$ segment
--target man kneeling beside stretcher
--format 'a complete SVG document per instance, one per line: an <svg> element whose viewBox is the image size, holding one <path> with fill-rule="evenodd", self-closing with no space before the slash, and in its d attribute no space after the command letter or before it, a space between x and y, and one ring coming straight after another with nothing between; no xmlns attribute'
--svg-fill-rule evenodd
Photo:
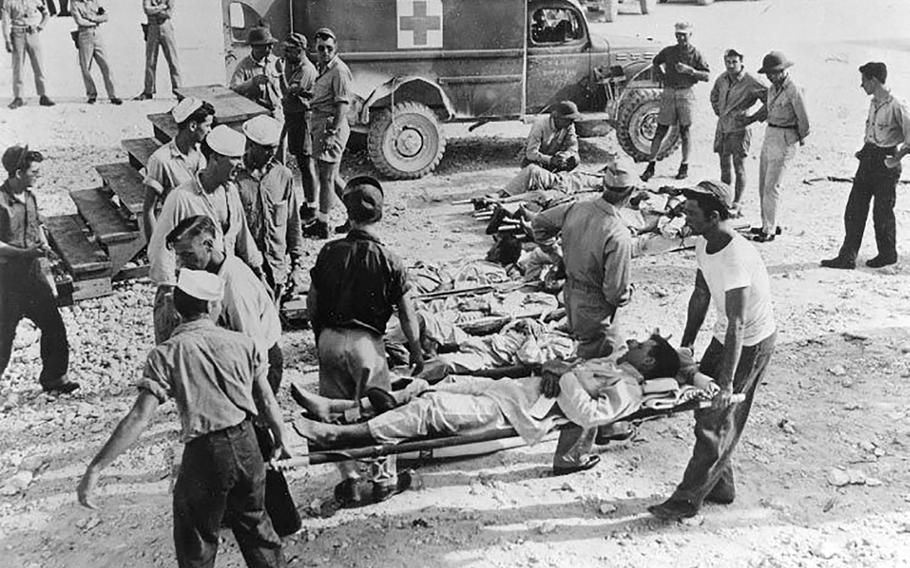
<svg viewBox="0 0 910 568"><path fill-rule="evenodd" d="M362 423L352 424L333 424L302 418L295 422L296 429L306 438L320 445L332 448L374 444L393 444L424 436L465 434L511 427L529 444L537 443L564 418L585 429L615 422L637 411L643 399L642 381L655 378L674 377L681 383L699 382L710 391L717 386L698 372L688 352L679 352L662 337L655 334L642 343L631 339L611 356L564 365L555 372L545 370L542 377L495 380L477 377L453 377L430 388L425 381L414 381L406 390L395 394L399 406ZM295 389L295 399L316 418L324 420L358 407L359 402L324 398ZM554 474L570 473L593 467L599 461L596 456L568 461L582 465L566 467L566 455L571 455L577 436L564 436L564 430L558 443L554 463Z"/></svg>

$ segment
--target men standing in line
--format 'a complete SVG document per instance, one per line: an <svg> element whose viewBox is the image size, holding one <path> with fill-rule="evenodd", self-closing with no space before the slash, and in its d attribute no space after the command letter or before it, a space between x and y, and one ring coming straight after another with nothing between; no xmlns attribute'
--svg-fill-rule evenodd
<svg viewBox="0 0 910 568"><path fill-rule="evenodd" d="M78 27L78 46L80 67L86 90L88 104L94 104L97 100L97 89L91 74L91 66L93 61L97 63L102 75L106 91L112 104L117 105L122 104L122 100L116 96L113 80L113 75L108 63L101 34L98 29L99 25L108 21L109 17L103 7L99 5L98 0L73 0L71 13Z"/></svg>
<svg viewBox="0 0 910 568"><path fill-rule="evenodd" d="M159 50L159 46L163 52L169 68L172 91L181 86L181 82L174 29L171 21L175 0L143 0L143 8L148 20L145 30L146 54L144 90L133 100L145 100L152 99L156 91L156 73Z"/></svg>
<svg viewBox="0 0 910 568"><path fill-rule="evenodd" d="M306 55L307 39L302 33L291 33L284 43L284 75L282 83L284 116L288 150L295 158L302 177L303 195L298 195L298 203L302 204L300 215L304 223L312 221L318 208L318 197L315 192L317 181L316 165L313 159L312 137L309 124L311 117L310 107L313 94L313 88L318 72Z"/></svg>
<svg viewBox="0 0 910 568"><path fill-rule="evenodd" d="M330 242L322 248L311 271L311 287L307 297L308 314L316 338L319 363L319 394L330 398L352 400L360 400L368 388L390 389L390 380L383 340L389 318L396 310L408 343L409 359L416 376L423 368L422 350L419 339L419 324L412 302L407 270L400 258L385 247L374 233L374 227L382 218L384 196L380 183L367 175L351 179L342 198L353 226L345 238ZM355 463L338 464L344 480L356 480L359 476Z"/></svg>
<svg viewBox="0 0 910 568"><path fill-rule="evenodd" d="M717 78L710 94L710 101L715 114L718 118L714 141L714 150L720 157L721 181L730 186L733 182L733 173L735 173L735 193L734 204L731 214L735 217L741 217L741 200L746 185L745 158L748 154L751 140L751 133L746 123L746 113L758 100L767 101L767 87L743 68L743 55L734 49L728 49L724 56L725 72Z"/></svg>
<svg viewBox="0 0 910 568"><path fill-rule="evenodd" d="M176 280L176 261L174 252L166 246L167 235L185 218L197 215L209 216L215 223L215 247L230 256L239 256L261 278L262 257L249 231L239 196L233 181L238 173L245 150L245 136L225 125L213 128L205 140L212 153L208 156L205 168L188 181L176 187L168 196L156 221L147 248L150 268L149 277L157 287L153 310L156 344L165 341L178 323L172 302L173 285Z"/></svg>
<svg viewBox="0 0 910 568"><path fill-rule="evenodd" d="M608 357L622 344L622 338L615 321L617 309L629 303L632 294L631 267L632 238L628 227L619 215L619 209L627 204L633 192L631 167L620 163L609 166L604 175L604 189L601 196L592 200L569 203L548 209L536 216L532 222L534 240L544 252L563 259L566 276L564 288L566 312L570 329L577 342L577 355L584 359ZM599 457L589 455L598 430L575 427L562 431L554 459L554 473L563 474L589 469L599 463ZM556 240L561 234L561 253Z"/></svg>
<svg viewBox="0 0 910 568"><path fill-rule="evenodd" d="M268 383L277 395L283 375L283 356L279 343L281 328L278 312L263 281L242 261L236 257L227 255L214 245L216 232L214 221L209 216L197 215L185 218L167 235L166 242L168 247L173 250L179 266L193 270L203 270L218 275L225 283L222 308L217 320L222 327L243 333L255 341L262 352L268 355Z"/></svg>
<svg viewBox="0 0 910 568"><path fill-rule="evenodd" d="M873 219L878 255L865 263L872 268L878 268L897 263L895 206L896 186L901 174L900 160L910 152L910 113L904 103L892 95L886 84L887 66L881 62L868 62L859 68L861 75L861 86L866 94L872 97L865 128L864 147L856 153L859 164L845 209L844 217L845 237L837 257L820 261L822 266L832 268L853 269L862 241L870 205L874 199Z"/></svg>
<svg viewBox="0 0 910 568"><path fill-rule="evenodd" d="M39 35L43 30L49 18L47 7L42 0L2 0L0 4L0 15L6 51L12 54L12 67L13 99L9 105L10 110L26 105L21 93L24 87L24 67L27 54L31 64L40 106L54 106L54 102L47 96L40 39Z"/></svg>
<svg viewBox="0 0 910 568"><path fill-rule="evenodd" d="M583 117L574 102L568 101L563 101L552 106L549 116L538 119L533 125L528 136L522 158L521 168L535 164L552 172L569 171L574 170L578 165L580 160L577 134L573 123Z"/></svg>
<svg viewBox="0 0 910 568"><path fill-rule="evenodd" d="M5 371L10 359L17 325L23 316L31 319L41 331L40 352L43 366L39 379L43 391L51 393L69 393L79 388L79 384L67 380L69 349L66 329L58 308L54 291L42 272L41 260L49 250L41 222L35 197L31 190L39 176L43 154L18 145L7 148L2 157L2 164L8 175L7 179L0 187L0 376Z"/></svg>
<svg viewBox="0 0 910 568"><path fill-rule="evenodd" d="M311 132L313 141L313 156L317 162L318 180L315 193L319 201L319 209L314 222L303 228L304 236L320 239L328 239L328 216L334 200L334 193L340 186L339 172L341 160L350 134L347 114L351 99L351 89L353 78L350 70L337 54L336 35L329 28L321 28L315 32L318 61L318 75L313 87ZM350 226L349 221L337 228L335 232L345 232Z"/></svg>
<svg viewBox="0 0 910 568"><path fill-rule="evenodd" d="M700 372L713 378L720 388L711 408L695 410L695 446L681 483L671 497L663 503L649 507L649 511L659 518L673 520L695 516L704 502L731 504L735 497L732 456L748 418L756 388L762 381L774 349L776 334L769 279L763 260L755 248L728 225L734 198L732 188L720 182L704 181L686 192L686 222L693 234L701 237L696 244L697 269L694 289L688 305L688 315L681 343L683 348L691 348L704 321L710 304L714 303L717 313L714 336L701 361ZM745 397L742 403L730 404L734 393L742 393Z"/></svg>
<svg viewBox="0 0 910 568"><path fill-rule="evenodd" d="M176 187L193 179L206 166L206 161L199 146L212 129L215 111L213 105L193 97L185 97L170 112L178 127L178 132L172 140L158 148L149 158L145 168L144 184L146 189L143 205L143 228L146 239L150 239L156 219L169 193Z"/></svg>
<svg viewBox="0 0 910 568"><path fill-rule="evenodd" d="M185 445L173 498L175 550L178 566L214 566L222 522L230 525L248 567L285 567L281 543L265 507L265 467L250 417L261 416L271 432L275 446L271 459L289 455L284 447L285 436L280 408L267 383L265 356L251 339L239 333L216 327L213 320L220 312L224 283L216 276L203 271L182 270L174 294L174 303L182 321L172 338L154 348L148 355L134 406L120 422L106 443L88 466L77 488L78 501L86 507L95 508L95 491L101 472L139 439L159 405L171 398L175 399L181 422L181 438Z"/></svg>
<svg viewBox="0 0 910 568"><path fill-rule="evenodd" d="M685 179L688 175L688 162L690 154L690 129L695 102L695 98L692 88L698 81L709 81L709 67L702 55L690 42L693 30L691 24L683 21L675 25L676 45L665 47L653 58L653 67L657 78L663 81L657 128L652 141L648 166L641 176L642 181L647 182L655 173L656 162L663 141L671 126L678 125L681 142L682 160L675 179Z"/></svg>
<svg viewBox="0 0 910 568"><path fill-rule="evenodd" d="M255 27L250 30L247 41L251 49L250 54L243 59L237 64L230 82L230 88L239 94L262 105L271 111L281 114L281 83L283 74L279 59L272 52L272 46L278 41L273 38L269 27Z"/></svg>
<svg viewBox="0 0 910 568"><path fill-rule="evenodd" d="M263 274L277 306L285 294L302 275L302 262L304 254L298 204L293 185L293 177L290 169L274 160L282 131L282 125L275 119L264 114L245 121L242 128L247 138L247 147L244 159L244 169L237 177L238 192L245 211L249 229L258 248L263 255Z"/></svg>
<svg viewBox="0 0 910 568"><path fill-rule="evenodd" d="M746 119L746 124L759 120L768 120L760 157L759 172L759 184L762 224L761 231L754 236L755 242L771 242L779 231L777 211L783 177L789 164L796 155L797 145L803 145L811 129L802 92L790 79L787 69L793 65L782 52L772 51L764 57L762 67L758 72L767 75L772 84L768 92L766 104L756 113Z"/></svg>

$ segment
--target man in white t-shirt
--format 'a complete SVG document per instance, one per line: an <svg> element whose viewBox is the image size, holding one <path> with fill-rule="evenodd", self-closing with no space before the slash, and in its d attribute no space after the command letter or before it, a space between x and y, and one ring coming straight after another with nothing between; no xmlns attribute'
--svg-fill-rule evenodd
<svg viewBox="0 0 910 568"><path fill-rule="evenodd" d="M711 408L695 411L695 447L682 481L672 496L663 503L649 507L649 511L659 518L675 520L695 516L704 502L727 504L734 502L735 492L732 465L732 455L749 415L756 387L761 382L774 349L776 333L768 276L763 260L754 247L727 224L735 199L733 189L722 182L704 181L685 192L687 199L685 204L686 224L697 237L696 250L697 269L695 287L689 302L687 321L681 343L683 347L692 347L711 303L716 305L717 321L712 340L701 360L700 371L714 378L721 389ZM735 392L745 395L744 402L733 404L730 399Z"/></svg>

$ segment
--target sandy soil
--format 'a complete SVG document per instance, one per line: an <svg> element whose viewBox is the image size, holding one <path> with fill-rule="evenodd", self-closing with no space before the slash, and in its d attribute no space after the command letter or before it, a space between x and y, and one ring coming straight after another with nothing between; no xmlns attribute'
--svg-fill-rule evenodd
<svg viewBox="0 0 910 568"><path fill-rule="evenodd" d="M703 515L685 524L662 524L646 515L645 507L667 495L681 475L692 444L691 416L646 423L634 440L602 448L603 463L595 470L566 478L547 477L552 442L475 459L422 465L419 488L380 505L321 518L314 512L336 481L332 467L321 466L293 472L292 492L305 517L305 529L285 542L293 566L896 566L910 565L910 404L910 277L904 263L882 270L831 271L818 268L818 260L834 253L842 235L841 216L849 184L804 179L852 175L867 107L855 68L870 58L889 62L895 93L910 94L910 43L902 26L910 16L910 4L897 0L767 0L719 2L706 9L684 3L661 4L650 17L625 15L615 24L595 24L598 33L651 36L661 45L672 40L672 23L684 18L696 24L695 42L718 72L725 47L743 49L753 70L768 49L781 49L797 62L791 75L808 92L814 131L790 172L783 205L784 238L760 248L773 278L781 342L737 455L740 494L734 506L706 506ZM51 400L37 390L38 342L30 324L20 326L13 360L0 388L0 565L14 567L173 566L168 465L176 445L176 410L166 404L138 445L104 473L100 512L77 506L73 489L85 465L132 402L141 363L151 345L151 286L137 282L118 286L114 295L63 310L72 345L72 377L84 385L76 395ZM118 140L151 133L144 115L168 109L174 102L166 99L117 106L81 104L82 86L69 38L70 20L54 19L44 37L52 93L62 103L52 109L0 110L0 142L27 141L49 155L38 197L48 214L74 210L66 192L98 183L92 165L122 159ZM421 181L388 183L389 209L383 230L385 240L409 261L449 262L482 256L489 244L480 227L451 200L496 189L510 177L526 126L488 125L467 139L457 127L438 173ZM622 313L630 333L642 333L656 325L679 337L695 270L691 253L635 260L636 298ZM199 83L221 80L218 24L213 0L180 3L177 27L186 76ZM142 71L137 2L114 4L107 35L120 95L131 96L140 91ZM713 127L706 87L702 85L692 178L717 177L715 158L710 152ZM311 332L290 332L283 338L288 380L304 379L303 370L315 362ZM616 144L610 137L585 142L584 159L595 164ZM757 221L757 157L749 159L748 219ZM910 220L910 201L899 189L897 209L901 252ZM225 533L219 566L243 565L232 536ZM352 152L345 164L346 175L371 170L363 152ZM677 164L675 157L660 165L654 184L667 184ZM0 92L9 93L9 59L0 60ZM295 407L285 392L280 399L289 419ZM860 260L873 256L871 228ZM756 156L764 130L758 127L753 141ZM163 70L159 90L167 92Z"/></svg>

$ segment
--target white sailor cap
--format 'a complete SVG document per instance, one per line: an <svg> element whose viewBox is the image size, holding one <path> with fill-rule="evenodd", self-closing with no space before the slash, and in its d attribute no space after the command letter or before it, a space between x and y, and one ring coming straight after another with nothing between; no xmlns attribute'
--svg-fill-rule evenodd
<svg viewBox="0 0 910 568"><path fill-rule="evenodd" d="M212 129L205 140L208 145L215 153L229 157L242 157L245 152L246 139L243 134L225 125L219 125Z"/></svg>
<svg viewBox="0 0 910 568"><path fill-rule="evenodd" d="M171 114L177 124L180 124L189 118L196 111L203 106L203 101L197 98L188 96L184 98L171 110Z"/></svg>
<svg viewBox="0 0 910 568"><path fill-rule="evenodd" d="M267 115L262 114L252 118L243 123L242 128L243 133L253 142L263 146L276 146L279 144L282 128L281 122Z"/></svg>
<svg viewBox="0 0 910 568"><path fill-rule="evenodd" d="M180 269L178 276L177 287L188 295L201 300L208 301L221 300L223 296L224 284L223 280L215 274L200 270Z"/></svg>

